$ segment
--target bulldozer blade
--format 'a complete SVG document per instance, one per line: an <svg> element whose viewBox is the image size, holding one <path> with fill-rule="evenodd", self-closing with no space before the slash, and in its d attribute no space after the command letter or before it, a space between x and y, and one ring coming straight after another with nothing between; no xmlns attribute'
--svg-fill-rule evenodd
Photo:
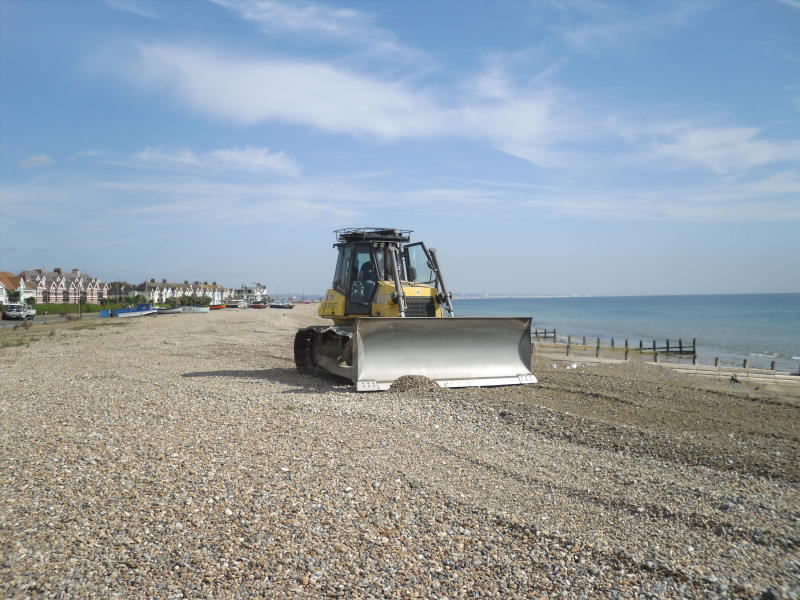
<svg viewBox="0 0 800 600"><path fill-rule="evenodd" d="M353 335L353 378L357 391L387 390L397 378L408 375L425 376L443 387L491 386L537 383L537 379L531 372L531 319L522 317L496 318L363 318L356 320Z"/></svg>

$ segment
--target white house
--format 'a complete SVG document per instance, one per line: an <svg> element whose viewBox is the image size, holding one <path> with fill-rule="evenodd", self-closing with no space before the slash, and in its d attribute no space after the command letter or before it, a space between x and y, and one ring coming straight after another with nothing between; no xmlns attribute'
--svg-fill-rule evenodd
<svg viewBox="0 0 800 600"><path fill-rule="evenodd" d="M9 299L8 292L16 290L19 288L19 280L20 278L8 272L0 272L0 304L9 304Z"/></svg>
<svg viewBox="0 0 800 600"><path fill-rule="evenodd" d="M9 292L14 291L19 292L20 302L24 302L29 298L36 298L36 284L25 280L24 278L13 274L9 272L0 272L0 304L8 304L10 301Z"/></svg>

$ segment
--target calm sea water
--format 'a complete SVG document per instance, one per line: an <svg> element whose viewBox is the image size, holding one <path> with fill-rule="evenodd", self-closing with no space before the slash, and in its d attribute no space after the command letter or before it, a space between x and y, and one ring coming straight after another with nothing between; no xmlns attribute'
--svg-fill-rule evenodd
<svg viewBox="0 0 800 600"><path fill-rule="evenodd" d="M557 329L559 335L613 338L621 345L626 337L638 347L638 340L697 340L699 363L712 364L715 357L719 357L723 364L740 364L745 357L753 367L769 368L770 361L775 360L778 369L796 372L800 363L800 294L747 294L743 295L701 295L608 297L458 299L454 300L456 315L461 316L533 316L535 328Z"/></svg>

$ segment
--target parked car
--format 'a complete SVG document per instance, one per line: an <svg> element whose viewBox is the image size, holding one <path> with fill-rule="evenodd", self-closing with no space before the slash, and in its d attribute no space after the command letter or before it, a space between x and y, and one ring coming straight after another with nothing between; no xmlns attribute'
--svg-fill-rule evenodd
<svg viewBox="0 0 800 600"><path fill-rule="evenodd" d="M8 304L1 318L4 320L33 320L36 314L36 309L31 308L24 304Z"/></svg>

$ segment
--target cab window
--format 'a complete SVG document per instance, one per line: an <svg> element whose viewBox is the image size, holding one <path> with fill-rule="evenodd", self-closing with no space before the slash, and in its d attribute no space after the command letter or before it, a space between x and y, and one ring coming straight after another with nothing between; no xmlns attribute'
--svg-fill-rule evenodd
<svg viewBox="0 0 800 600"><path fill-rule="evenodd" d="M378 278L378 272L371 248L367 245L357 246L353 262L354 270L354 278L350 298L351 302L358 304L367 304L370 302L376 286Z"/></svg>
<svg viewBox="0 0 800 600"><path fill-rule="evenodd" d="M429 258L426 249L422 243L407 245L405 251L407 277L410 282L430 285L436 283L436 275L430 264Z"/></svg>
<svg viewBox="0 0 800 600"><path fill-rule="evenodd" d="M335 273L334 280L331 286L335 289L342 292L346 292L348 284L352 261L352 247L348 246L340 246Z"/></svg>

